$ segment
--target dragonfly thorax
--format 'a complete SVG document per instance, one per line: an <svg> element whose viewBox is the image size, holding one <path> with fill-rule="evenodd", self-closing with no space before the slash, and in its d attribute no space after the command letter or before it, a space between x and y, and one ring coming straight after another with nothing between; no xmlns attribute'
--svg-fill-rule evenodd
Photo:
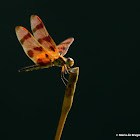
<svg viewBox="0 0 140 140"><path fill-rule="evenodd" d="M65 65L66 63L66 58L58 56L60 57L56 59L55 59L53 63L56 67L57 66L61 67Z"/></svg>
<svg viewBox="0 0 140 140"><path fill-rule="evenodd" d="M54 60L53 64L56 66L63 67L61 66L67 65L65 66L69 67L73 66L74 62L74 60L73 59L69 57L67 58L60 56L58 59Z"/></svg>

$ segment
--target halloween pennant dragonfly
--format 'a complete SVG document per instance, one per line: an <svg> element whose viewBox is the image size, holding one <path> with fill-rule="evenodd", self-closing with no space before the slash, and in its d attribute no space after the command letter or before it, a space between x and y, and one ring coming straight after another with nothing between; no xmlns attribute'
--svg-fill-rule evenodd
<svg viewBox="0 0 140 140"><path fill-rule="evenodd" d="M74 40L72 37L67 39L58 45L56 46L55 42L53 40L46 29L41 19L36 15L32 15L31 18L31 30L32 28L33 35L25 28L21 26L16 26L15 31L18 39L23 48L23 49L28 57L36 64L31 66L30 66L20 69L19 72L35 70L39 69L46 68L53 66L57 66L62 67L61 74L62 81L65 83L64 80L65 79L64 74L69 72L71 66L73 66L74 62L74 60L73 59L69 57L67 58L63 57L67 52L70 46Z"/></svg>

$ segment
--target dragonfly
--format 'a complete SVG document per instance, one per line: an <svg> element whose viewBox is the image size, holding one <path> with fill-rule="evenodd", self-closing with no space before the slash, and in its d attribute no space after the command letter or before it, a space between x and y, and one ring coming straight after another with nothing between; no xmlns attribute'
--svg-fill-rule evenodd
<svg viewBox="0 0 140 140"><path fill-rule="evenodd" d="M75 38L71 37L62 42L58 45L56 45L52 38L49 34L44 25L41 19L36 15L31 15L30 22L31 20L31 28L33 35L25 28L21 26L16 26L15 29L16 34L19 41L23 49L26 54L35 64L30 66L25 67L19 70L19 72L36 70L40 69L47 68L54 66L62 67L61 72L61 78L64 84L66 85L64 80L69 81L65 78L64 74L70 73L69 72L71 68L74 64L74 60L72 58L68 57L69 58L64 57L64 56L67 52L71 44L73 43L74 39Z"/></svg>

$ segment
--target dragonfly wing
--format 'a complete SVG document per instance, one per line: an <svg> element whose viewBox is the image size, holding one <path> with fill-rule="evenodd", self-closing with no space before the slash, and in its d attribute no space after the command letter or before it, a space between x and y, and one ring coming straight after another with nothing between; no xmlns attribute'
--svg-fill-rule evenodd
<svg viewBox="0 0 140 140"><path fill-rule="evenodd" d="M49 51L52 56L57 57L58 57L59 53L56 48L56 44L55 43L49 34L44 25L41 19L36 15L32 15L31 18L31 27L33 34L36 39L45 49Z"/></svg>
<svg viewBox="0 0 140 140"><path fill-rule="evenodd" d="M56 45L58 52L59 50L59 54L63 56L66 54L70 46L74 40L74 38L69 38L67 39L61 43L57 46Z"/></svg>
<svg viewBox="0 0 140 140"><path fill-rule="evenodd" d="M52 62L53 60L53 59L48 51L46 51L42 45L36 41L36 40L29 31L25 28L21 26L17 26L15 29L17 37L23 48L27 56L36 64L38 64L42 66L43 65L47 65L47 64Z"/></svg>

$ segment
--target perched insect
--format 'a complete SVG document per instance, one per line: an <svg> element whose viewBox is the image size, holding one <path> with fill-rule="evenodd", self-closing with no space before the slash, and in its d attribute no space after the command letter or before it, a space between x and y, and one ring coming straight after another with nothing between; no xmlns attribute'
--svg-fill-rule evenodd
<svg viewBox="0 0 140 140"><path fill-rule="evenodd" d="M33 35L25 28L21 26L16 26L15 30L16 32L17 37L24 50L26 54L35 64L35 65L30 66L20 69L19 72L35 70L39 69L46 68L53 66L57 66L62 67L61 74L61 78L65 85L64 78L67 82L67 80L64 76L64 73L69 73L70 67L73 66L74 62L75 61L71 58L67 58L63 57L67 52L69 47L72 43L75 40L72 37L67 39L58 45L57 46L49 34L40 18L36 15L32 15L31 18L31 30L32 28ZM33 36L34 34L34 38Z"/></svg>

